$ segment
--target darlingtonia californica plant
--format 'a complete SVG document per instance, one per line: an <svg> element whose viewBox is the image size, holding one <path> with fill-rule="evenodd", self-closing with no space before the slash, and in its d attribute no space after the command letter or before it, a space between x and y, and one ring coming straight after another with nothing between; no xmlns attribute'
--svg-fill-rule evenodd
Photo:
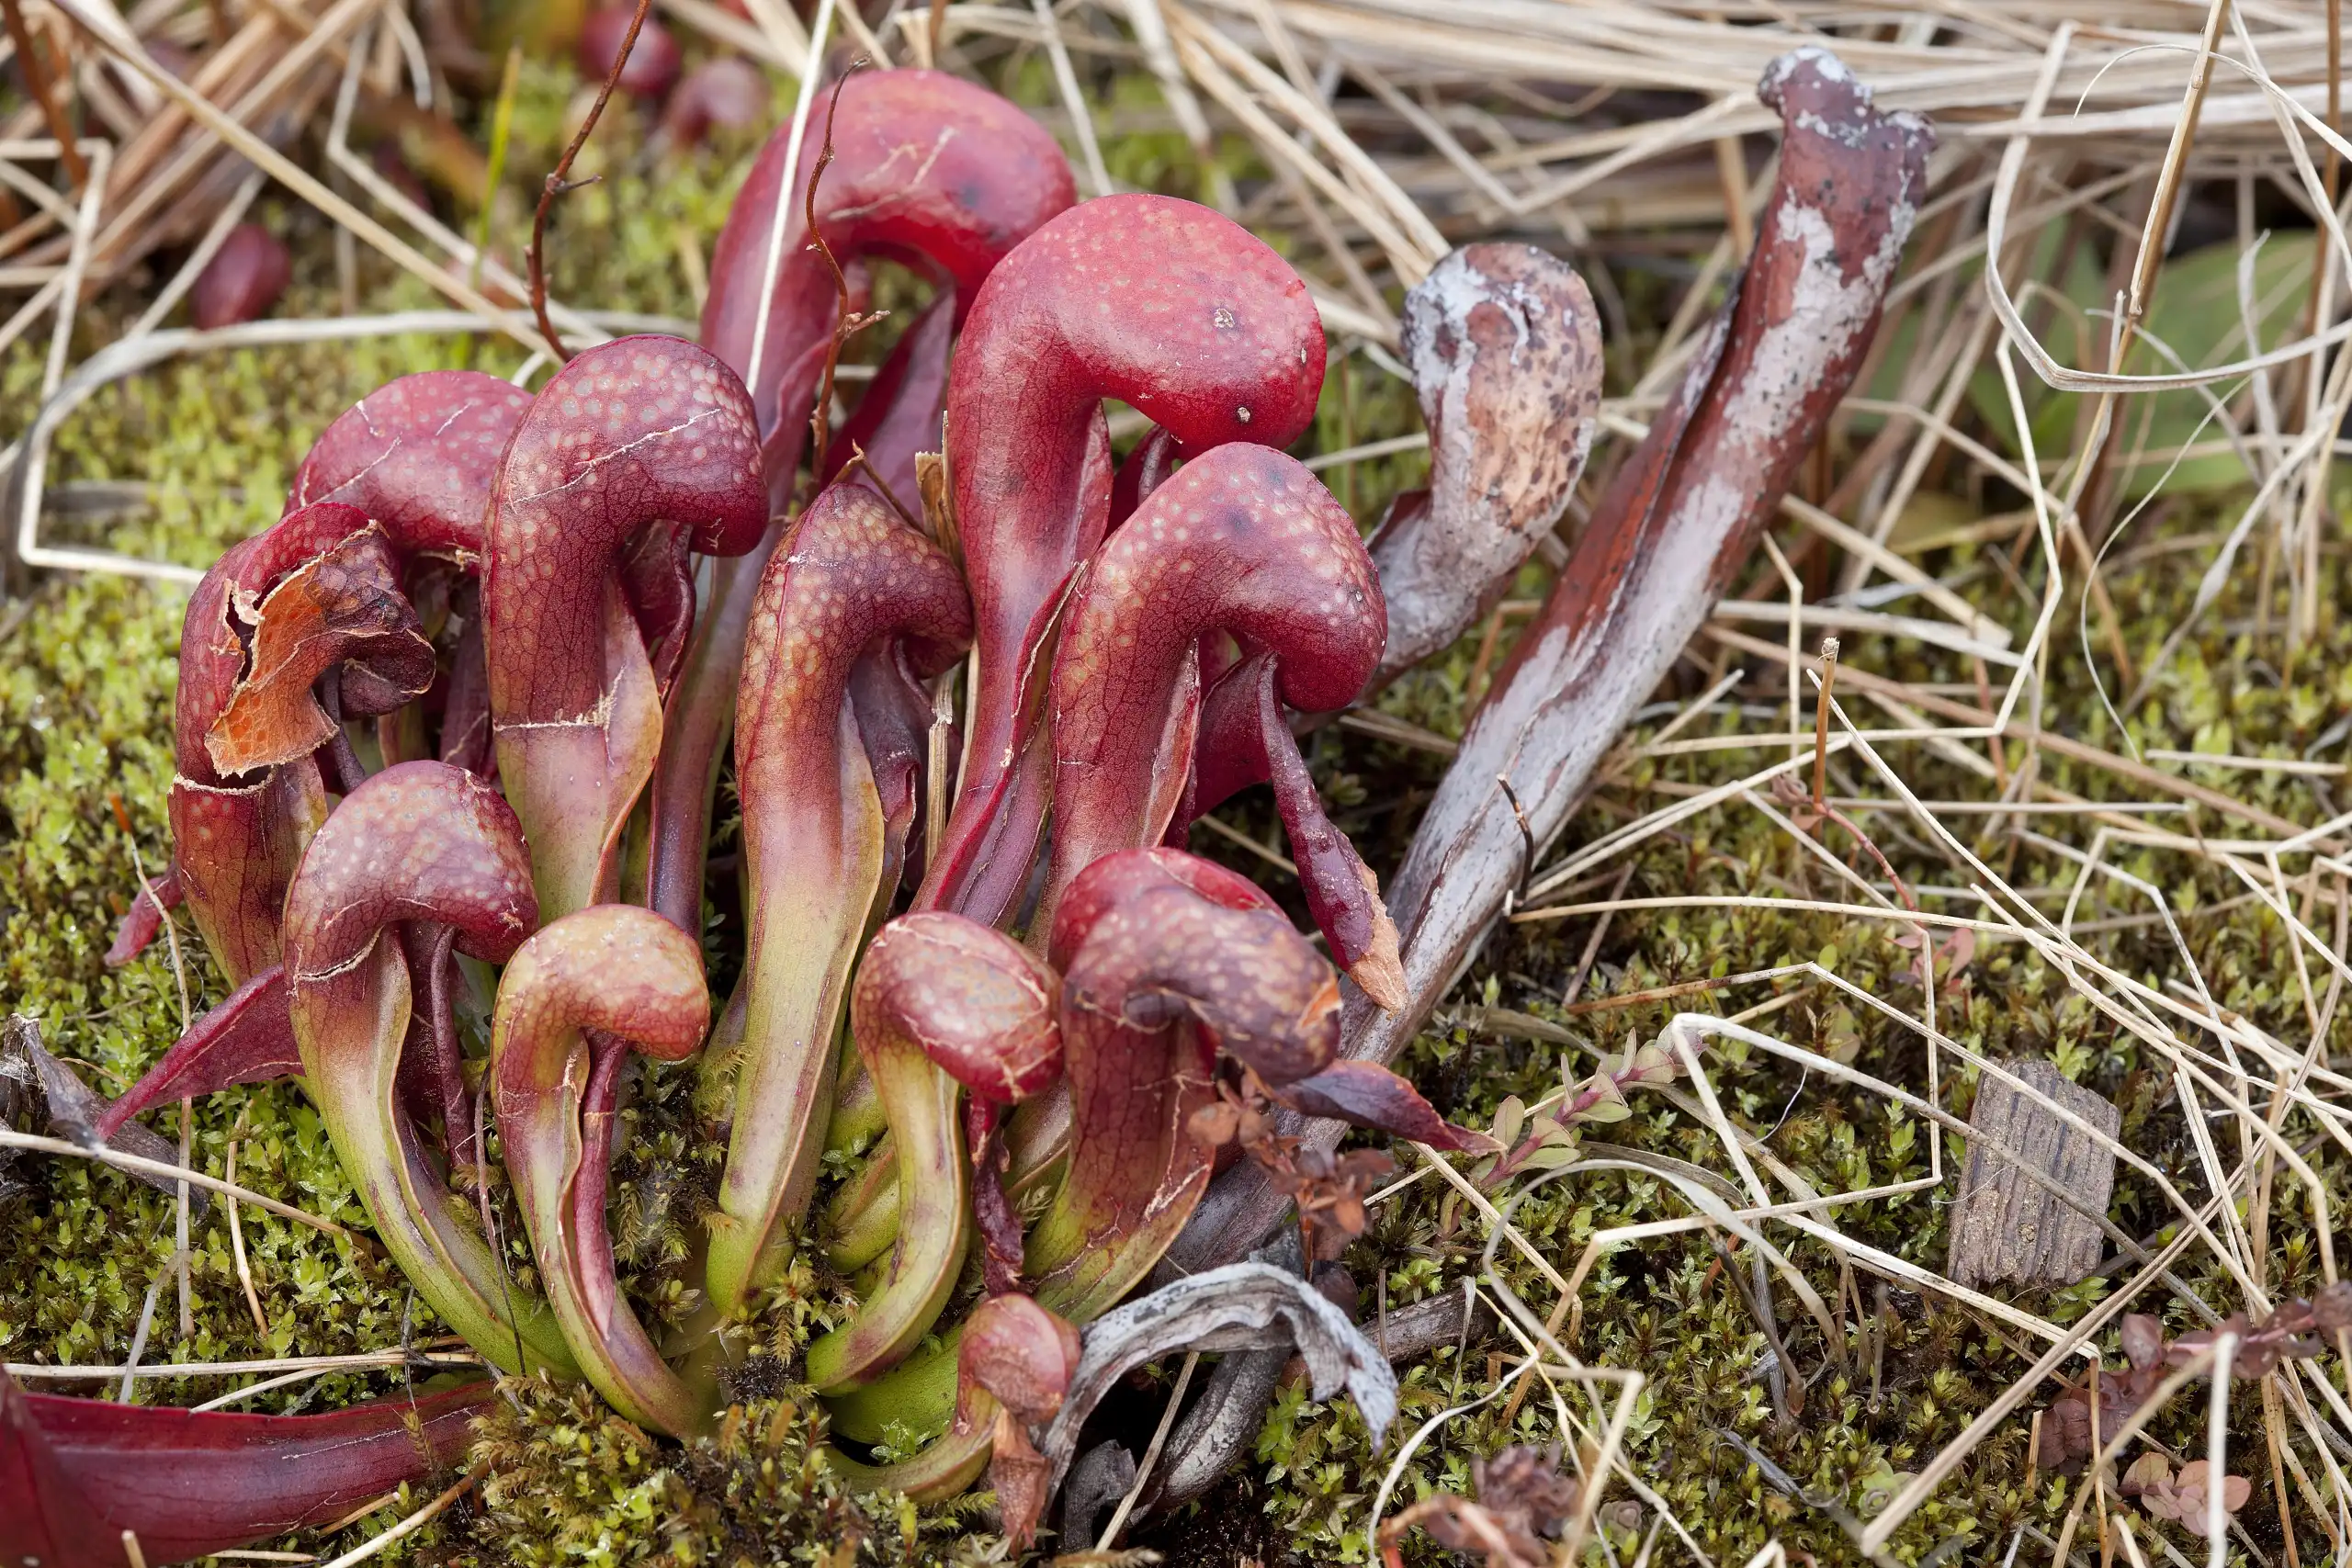
<svg viewBox="0 0 2352 1568"><path fill-rule="evenodd" d="M604 1208L622 1066L631 1050L665 1060L683 1059L701 1044L709 1019L699 948L684 931L648 909L599 905L552 922L528 940L511 959L500 986L490 1051L491 1079L504 1156L536 1258L541 1259L549 1308L587 1379L628 1418L678 1436L701 1429L714 1401L672 1371L619 1292Z"/></svg>
<svg viewBox="0 0 2352 1568"><path fill-rule="evenodd" d="M306 852L287 899L287 962L293 1028L310 1095L387 1249L435 1311L495 1366L576 1373L577 1362L545 1303L518 1289L430 1156L402 1094L401 1079L411 1017L423 1003L446 1008L448 998L420 990L400 928L406 923L452 932L458 950L491 963L506 961L539 921L523 837L514 811L491 785L465 772L433 761L400 764L361 784L329 819ZM447 1019L427 1019L433 1035L455 1038Z"/></svg>
<svg viewBox="0 0 2352 1568"><path fill-rule="evenodd" d="M1052 1313L1080 1325L1112 1306L1150 1270L1205 1190L1214 1150L1193 1134L1192 1116L1215 1099L1221 1073L1242 1073L1272 1088L1310 1081L1330 1064L1338 1047L1339 985L1331 964L1252 882L1214 863L1170 848L1136 848L1101 857L1069 884L1054 919L1046 965L1058 978L1058 1039L1071 1115L1064 1175L1026 1241L1021 1287ZM957 1403L959 1335L950 1332L939 1347L832 1399L836 1432L858 1441L878 1441L893 1423L936 1432ZM988 1435L978 1423L959 1421L924 1452L869 1474L873 1482L927 1495L958 1487L987 1460ZM1440 1121L1400 1079L1388 1109L1401 1119L1411 1106L1425 1129ZM1033 1056L1031 1010L1012 1006L1016 1059ZM958 988L939 987L925 1005L955 1004L929 1027L934 1035L963 1010ZM899 927L943 918L916 912L883 932L889 942ZM1014 972L1005 957L984 961L1007 978ZM958 946L976 958L987 950L966 938ZM1018 981L1002 988L1019 997L1035 994ZM922 1212L917 1207L901 1217L902 1235ZM955 929L924 925L926 939Z"/></svg>
<svg viewBox="0 0 2352 1568"><path fill-rule="evenodd" d="M820 480L841 472L852 442L861 444L906 505L917 504L910 477L915 450L935 450L950 333L969 310L984 279L1012 248L1076 198L1071 173L1052 136L998 96L941 72L895 71L854 73L833 91L824 123L831 156L821 170L805 148L788 194L789 128L779 130L762 151L718 238L700 340L749 384L775 521L752 552L714 571L712 603L698 626L667 718L654 794L650 904L687 927L699 922L712 800L730 726L752 603L798 484L812 399L827 391L824 372L845 312L864 310L872 264L887 258L924 273L939 290L919 326L904 333L832 452L820 454ZM811 214L824 251L810 243Z"/></svg>
<svg viewBox="0 0 2352 1568"><path fill-rule="evenodd" d="M994 1161L997 1114L1055 1082L1061 1068L1057 979L1046 965L995 930L944 911L906 915L879 932L861 965L854 1008L855 1042L894 1133L899 1212L896 1241L881 1281L851 1323L815 1342L808 1351L808 1374L820 1391L853 1386L902 1359L937 1318L949 1298L977 1218L987 1250L990 1292L1012 1289L1020 1265L1020 1224L1004 1198ZM968 1092L969 1154L956 1113L958 1088Z"/></svg>
<svg viewBox="0 0 2352 1568"><path fill-rule="evenodd" d="M1241 784L1272 775L1311 908L1339 961L1382 1006L1401 1002L1394 936L1372 874L1325 817L1276 700L1306 711L1338 710L1358 695L1377 663L1387 628L1382 591L1348 513L1300 463L1261 446L1228 446L1194 459L1152 493L1085 566L1069 592L1051 677L1054 842L1038 925L1046 929L1070 880L1107 852L1157 842L1182 810L1184 826ZM1224 775L1201 787L1193 765L1204 716L1201 647L1227 636L1239 644L1246 657L1223 681L1238 694L1237 722L1209 755Z"/></svg>
<svg viewBox="0 0 2352 1568"><path fill-rule="evenodd" d="M600 345L572 359L537 397L510 437L491 492L484 531L488 556L481 592L492 732L503 786L528 838L536 885L550 919L616 894L620 836L659 753L664 719L657 673L623 581L650 535L668 535L707 555L740 556L755 547L767 524L767 498L750 400L738 378L707 351L675 339L635 336Z"/></svg>
<svg viewBox="0 0 2352 1568"><path fill-rule="evenodd" d="M973 310L951 374L946 418L953 524L962 543L974 605L976 652L964 767L943 843L936 848L919 902L995 923L1011 915L1028 877L1052 788L1051 751L1041 739L1053 612L1070 572L1095 551L1110 525L1112 472L1102 400L1118 397L1146 414L1181 450L1194 456L1238 440L1279 447L1298 437L1311 420L1324 373L1323 334L1302 280L1267 245L1227 219L1189 202L1139 194L1091 200L1045 226L989 278Z"/></svg>
<svg viewBox="0 0 2352 1568"><path fill-rule="evenodd" d="M970 616L962 582L944 554L895 517L883 501L862 486L838 485L820 494L769 563L754 604L739 697L738 775L741 797L750 922L741 1035L705 1062L706 1075L731 1087L729 1150L710 1250L709 1288L722 1309L739 1306L786 1243L783 1231L808 1203L831 1106L838 1029L854 961L881 897L895 884L893 834L902 845L909 820L888 813L848 688L853 671L870 649L881 652L892 669L933 676L964 650Z"/></svg>
<svg viewBox="0 0 2352 1568"><path fill-rule="evenodd" d="M828 1258L857 1297L796 1369L826 1400L843 1474L932 1498L991 1474L1012 1535L1033 1529L1077 1434L1057 1414L1095 1324L1144 1284L1201 1208L1222 1150L1267 1168L1214 1222L1267 1234L1266 1190L1339 1213L1327 1143L1276 1118L1277 1107L1453 1149L1481 1147L1374 1059L1426 1014L1491 909L1446 916L1446 877L1491 880L1493 854L1409 867L1404 949L1372 871L1324 809L1296 736L1463 632L1548 532L1584 462L1598 394L1591 304L1572 273L1524 247L1476 247L1442 264L1407 304L1408 339L1437 455L1427 503L1401 505L1368 552L1346 510L1283 447L1313 419L1327 351L1306 287L1273 251L1225 216L1159 195L1074 201L1054 140L1000 98L941 73L880 71L840 86L788 190L781 136L761 157L721 239L700 344L640 335L581 352L533 395L468 372L407 378L362 400L304 460L280 521L226 555L191 601L183 650L173 873L132 908L125 950L183 897L233 992L96 1124L103 1133L168 1100L299 1072L387 1250L433 1312L500 1371L584 1378L628 1419L684 1438L711 1423L714 1381L797 1254ZM1767 497L1710 511L1709 484L1782 486L1828 402L1758 386L1794 330L1840 376L1857 364L1917 183L1917 144L1821 56L1777 67L1767 90L1793 118L1750 277L1610 495L1465 747L1440 803L1492 839L1494 776L1545 767L1505 854L1556 829L1576 780L1659 671L1600 667L1584 620L1669 659L1681 641L1621 626L1627 594L1682 616L1745 551ZM697 1054L703 1130L726 1154L695 1245L707 1305L680 1342L657 1344L619 1286L605 1205L635 1057L681 1063ZM1269 782L1316 936L1247 878L1173 848L1202 813ZM811 408L885 259L937 285L835 436ZM714 791L730 754L741 815L742 975L724 1008L706 992L704 907ZM1121 466L1107 439L1108 398L1152 424ZM1590 688L1605 696L1581 727L1544 705ZM350 726L373 719L377 774Z"/></svg>

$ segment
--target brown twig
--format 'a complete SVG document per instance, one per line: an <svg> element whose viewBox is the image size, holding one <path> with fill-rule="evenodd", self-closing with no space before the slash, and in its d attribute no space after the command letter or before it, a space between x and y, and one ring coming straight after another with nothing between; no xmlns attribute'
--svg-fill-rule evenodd
<svg viewBox="0 0 2352 1568"><path fill-rule="evenodd" d="M1514 902L1518 894L1523 891L1533 870L1538 852L1536 839L1518 794L1507 773L1498 773L1496 783L1509 804L1521 840L1521 855L1520 874L1513 889Z"/></svg>
<svg viewBox="0 0 2352 1568"><path fill-rule="evenodd" d="M34 48L30 31L24 19L19 0L0 0L0 16L5 16L6 29L21 65L26 86L39 106L54 140L59 143L61 158L77 192L86 184L88 170L62 107L56 100L45 62Z"/></svg>
<svg viewBox="0 0 2352 1568"><path fill-rule="evenodd" d="M1560 1010L1563 1017L1576 1017L1623 1009L1723 988L1732 984L1761 977L1753 973L1674 983L1634 992L1564 1004Z"/></svg>
<svg viewBox="0 0 2352 1568"><path fill-rule="evenodd" d="M851 335L882 319L888 312L854 313L851 308L851 293L845 275L819 226L816 203L821 181L836 152L832 132L841 94L850 77L871 62L862 55L851 62L832 89L822 143L804 194L804 226L810 248L816 251L833 276L837 291L837 321L810 417L812 479L816 489L821 490L828 479L824 470L830 436L830 415L841 351ZM874 479L895 507L899 503L876 474Z"/></svg>
<svg viewBox="0 0 2352 1568"><path fill-rule="evenodd" d="M593 183L601 175L572 183L569 177L573 163L595 128L625 69L650 7L651 0L638 0L626 33L587 116L545 181L535 213L532 238L526 256L530 299L537 322L557 364L566 364L571 356L562 344L548 313L544 254L546 229L554 198L567 190Z"/></svg>
<svg viewBox="0 0 2352 1568"><path fill-rule="evenodd" d="M1819 690L1816 700L1816 729L1812 777L1811 810L1817 816L1826 815L1826 751L1832 690L1836 680L1840 645L1837 637L1826 637L1821 644L1819 658L1822 667Z"/></svg>
<svg viewBox="0 0 2352 1568"><path fill-rule="evenodd" d="M862 446L853 441L850 457L843 466L845 469L854 467L864 472L872 481L881 495L909 527L918 534L929 537L928 531L923 525L903 502L881 473L874 468Z"/></svg>

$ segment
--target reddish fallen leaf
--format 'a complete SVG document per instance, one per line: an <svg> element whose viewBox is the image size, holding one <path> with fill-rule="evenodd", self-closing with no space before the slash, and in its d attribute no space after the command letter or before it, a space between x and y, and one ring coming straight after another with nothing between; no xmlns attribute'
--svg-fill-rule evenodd
<svg viewBox="0 0 2352 1568"><path fill-rule="evenodd" d="M2175 1476L2163 1454L2145 1453L2128 1471L2120 1489L2127 1495L2137 1495L2149 1515L2177 1523L2201 1540L2211 1535L2212 1486L2209 1461L2202 1460L2187 1462ZM2223 1529L2251 1498L2251 1482L2245 1477L2225 1473L2219 1483Z"/></svg>
<svg viewBox="0 0 2352 1568"><path fill-rule="evenodd" d="M427 690L435 669L434 652L401 585L399 559L381 527L372 524L289 573L261 600L252 636L249 667L204 738L213 766L225 776L277 766L308 756L331 739L338 728L312 691L322 676L345 665L345 706L356 716L390 711Z"/></svg>
<svg viewBox="0 0 2352 1568"><path fill-rule="evenodd" d="M639 100L660 100L679 79L682 59L678 43L661 22L648 16L641 25L618 77L618 88ZM584 19L576 48L575 62L582 76L599 83L610 73L627 38L634 12L630 6L616 6L594 12Z"/></svg>
<svg viewBox="0 0 2352 1568"><path fill-rule="evenodd" d="M713 126L739 130L763 123L772 111L772 92L764 76L748 62L729 55L707 61L688 73L671 95L664 110L660 134L671 146L682 148L695 146Z"/></svg>
<svg viewBox="0 0 2352 1568"><path fill-rule="evenodd" d="M190 295L192 319L198 329L209 330L250 321L267 314L290 282L291 256L286 245L262 225L249 222L236 225L198 277Z"/></svg>
<svg viewBox="0 0 2352 1568"><path fill-rule="evenodd" d="M355 1506L449 1464L469 1442L471 1416L494 1394L490 1382L367 1403L324 1416L271 1416L140 1406L77 1397L28 1393L0 1371L0 1519L9 1527L8 1562L39 1562L42 1568L116 1568L128 1562L121 1533L134 1531L146 1562L160 1564L231 1550L340 1517Z"/></svg>
<svg viewBox="0 0 2352 1568"><path fill-rule="evenodd" d="M183 897L175 861L159 877L152 878L142 886L119 925L117 934L104 959L108 967L118 967L139 956L160 931L165 910L179 907Z"/></svg>

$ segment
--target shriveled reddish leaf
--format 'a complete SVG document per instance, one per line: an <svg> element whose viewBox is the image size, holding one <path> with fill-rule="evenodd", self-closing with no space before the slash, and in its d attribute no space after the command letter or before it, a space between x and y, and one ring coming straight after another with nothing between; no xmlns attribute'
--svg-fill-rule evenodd
<svg viewBox="0 0 2352 1568"><path fill-rule="evenodd" d="M976 1097L967 1099L964 1107L966 1142L972 1170L972 1213L981 1247L984 1286L991 1296L1018 1291L1023 1264L1024 1224L1005 1187L1011 1156L1005 1140L1001 1108Z"/></svg>
<svg viewBox="0 0 2352 1568"><path fill-rule="evenodd" d="M1310 912L1351 978L1385 1010L1400 1007L1405 998L1396 932L1380 896L1376 879L1343 832L1329 821L1293 732L1288 710L1277 695L1275 659L1261 652L1245 660L1219 680L1203 701L1193 786L1182 809L1170 824L1168 840L1175 844L1193 819L1242 787L1270 781Z"/></svg>
<svg viewBox="0 0 2352 1568"><path fill-rule="evenodd" d="M426 552L478 562L491 474L530 396L495 378L468 370L403 377L367 396L328 427L298 468L284 514L270 529L224 554L191 597L182 639L171 817L183 888L198 931L232 981L240 983L279 960L278 921L292 869L328 806L319 769L305 758L250 776L216 769L206 743L245 672L247 655L233 607L258 604L281 580L375 521L401 558Z"/></svg>
<svg viewBox="0 0 2352 1568"><path fill-rule="evenodd" d="M334 1520L367 1502L455 1461L469 1442L471 1418L495 1393L490 1382L370 1402L324 1415L274 1416L131 1405L100 1400L26 1393L0 1371L0 1522L9 1526L9 1561L37 1559L47 1568L115 1568L127 1562L121 1532L135 1531L145 1561L157 1565L234 1549Z"/></svg>
<svg viewBox="0 0 2352 1568"><path fill-rule="evenodd" d="M1498 1153L1502 1146L1487 1134L1451 1124L1441 1116L1408 1081L1380 1064L1343 1059L1309 1077L1269 1089L1275 1099L1305 1114L1336 1118L1355 1126L1380 1131L1445 1152Z"/></svg>
<svg viewBox="0 0 2352 1568"><path fill-rule="evenodd" d="M214 769L227 776L305 758L331 739L338 728L311 692L322 676L349 662L382 682L382 693L354 709L366 714L383 713L424 692L432 681L435 654L400 583L399 563L383 531L371 524L282 578L259 603L247 669L204 739Z"/></svg>
<svg viewBox="0 0 2352 1568"><path fill-rule="evenodd" d="M325 791L317 766L306 757L253 777L222 774L213 764L206 741L245 671L246 648L232 616L234 604L254 603L283 577L368 525L368 514L349 505L329 502L296 509L263 533L226 551L193 592L184 621L175 719L175 772L169 806L181 886L194 923L232 983L240 983L279 961L279 923L287 886L305 844L327 812Z"/></svg>

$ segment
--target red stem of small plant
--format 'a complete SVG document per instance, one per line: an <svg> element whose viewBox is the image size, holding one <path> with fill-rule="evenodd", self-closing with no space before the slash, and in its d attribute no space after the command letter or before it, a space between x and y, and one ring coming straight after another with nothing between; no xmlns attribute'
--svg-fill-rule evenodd
<svg viewBox="0 0 2352 1568"><path fill-rule="evenodd" d="M546 180L535 212L532 239L526 257L531 302L535 318L557 364L566 364L571 356L562 344L548 313L544 255L546 228L554 197L575 186L568 177L573 163L595 128L627 65L650 6L651 0L639 0L626 33L587 116Z"/></svg>

